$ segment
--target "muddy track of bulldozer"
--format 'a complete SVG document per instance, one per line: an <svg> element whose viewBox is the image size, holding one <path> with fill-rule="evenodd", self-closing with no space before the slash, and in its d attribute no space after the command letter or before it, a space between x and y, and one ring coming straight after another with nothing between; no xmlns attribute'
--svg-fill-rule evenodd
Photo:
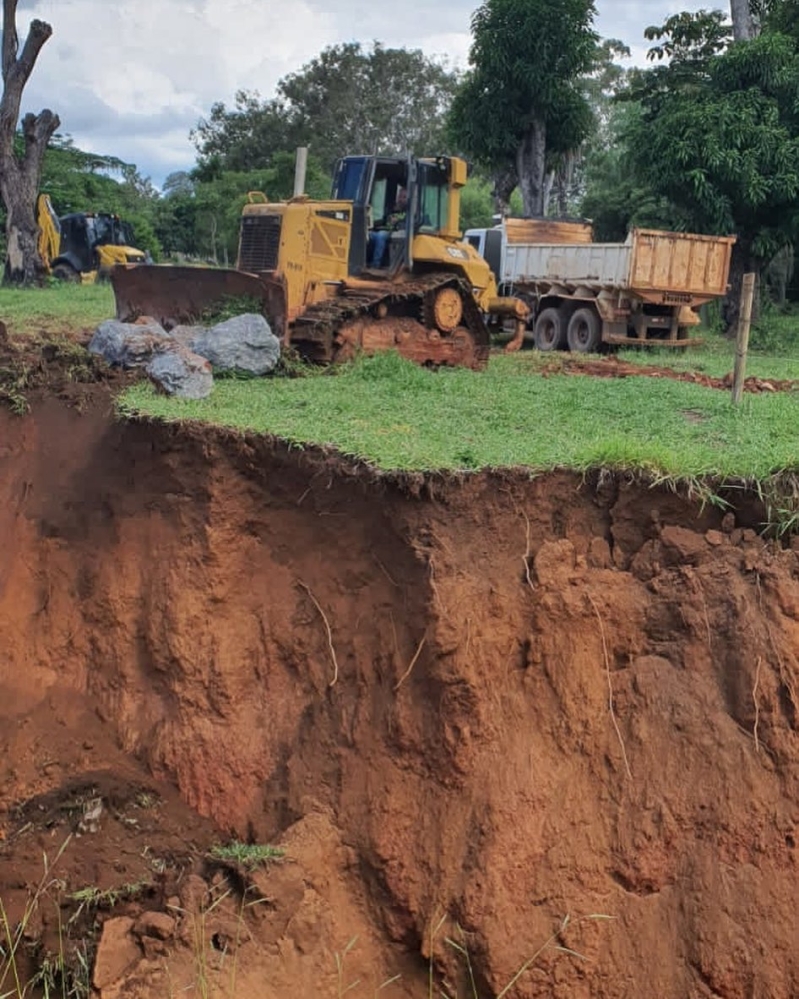
<svg viewBox="0 0 799 999"><path fill-rule="evenodd" d="M463 366L478 369L485 367L489 356L490 338L482 316L466 283L456 275L441 272L395 283L375 282L374 290L361 287L312 306L292 324L291 342L302 356L317 363L328 363L349 359L362 352L368 354L394 349L410 360L421 364ZM443 292L447 294L448 316L454 315L453 328L440 328L449 324L441 322L442 309L436 306Z"/></svg>

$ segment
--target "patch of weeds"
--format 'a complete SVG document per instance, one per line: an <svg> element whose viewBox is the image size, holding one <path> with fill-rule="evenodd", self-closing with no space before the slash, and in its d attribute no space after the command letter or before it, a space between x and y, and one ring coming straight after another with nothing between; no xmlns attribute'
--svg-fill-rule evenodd
<svg viewBox="0 0 799 999"><path fill-rule="evenodd" d="M799 315L782 309L770 302L764 302L759 319L752 325L749 344L752 350L767 353L778 354L787 352L794 353L799 345Z"/></svg>
<svg viewBox="0 0 799 999"><path fill-rule="evenodd" d="M763 532L781 541L799 533L799 475L786 471L756 483L757 494L766 509L766 520Z"/></svg>
<svg viewBox="0 0 799 999"><path fill-rule="evenodd" d="M88 999L92 992L91 971L93 960L88 943L84 942L74 949L71 962L66 959L62 945L59 954L46 953L38 962L38 970L29 983L32 988L40 991L43 999Z"/></svg>
<svg viewBox="0 0 799 999"><path fill-rule="evenodd" d="M39 909L47 902L53 903L58 915L60 949L63 953L63 939L60 917L60 910L56 896L63 888L63 882L52 876L53 868L57 865L72 838L68 837L62 844L51 864L46 852L43 856L44 870L42 878L27 900L22 916L13 927L8 912L0 897L0 996L4 999L23 999L28 993L32 983L23 981L19 957L23 947L28 947L28 931Z"/></svg>
<svg viewBox="0 0 799 999"><path fill-rule="evenodd" d="M3 367L0 371L0 402L6 405L15 415L24 416L30 409L24 390L26 386L24 380L19 378L19 373L13 372L9 369Z"/></svg>
<svg viewBox="0 0 799 999"><path fill-rule="evenodd" d="M282 859L285 855L285 850L270 845L254 844L247 844L234 841L225 845L214 845L209 851L209 855L212 859L236 865L246 870L251 871L257 868Z"/></svg>
<svg viewBox="0 0 799 999"><path fill-rule="evenodd" d="M239 296L227 295L210 304L199 313L198 324L212 326L244 314L261 314L263 307L262 302L256 297L247 295Z"/></svg>
<svg viewBox="0 0 799 999"><path fill-rule="evenodd" d="M142 859L146 861L151 870L158 874L162 874L166 872L168 865L167 860L155 854L148 845L146 845L140 855Z"/></svg>
<svg viewBox="0 0 799 999"><path fill-rule="evenodd" d="M72 901L78 903L78 908L70 919L70 923L75 922L84 911L89 912L100 908L113 909L118 903L138 898L149 886L148 882L141 881L132 883L127 883L117 887L102 890L95 886L89 886L71 893L68 897Z"/></svg>
<svg viewBox="0 0 799 999"><path fill-rule="evenodd" d="M146 791L140 791L135 798L135 806L143 810L147 810L156 807L159 803L159 798L154 792Z"/></svg>
<svg viewBox="0 0 799 999"><path fill-rule="evenodd" d="M303 378L321 374L326 370L318 365L314 365L300 356L298 352L290 346L282 345L280 357L276 366L272 373L272 377L295 378Z"/></svg>
<svg viewBox="0 0 799 999"><path fill-rule="evenodd" d="M72 382L81 383L97 381L96 361L83 346L63 336L52 336L42 343L42 357L44 362L58 365L67 380Z"/></svg>

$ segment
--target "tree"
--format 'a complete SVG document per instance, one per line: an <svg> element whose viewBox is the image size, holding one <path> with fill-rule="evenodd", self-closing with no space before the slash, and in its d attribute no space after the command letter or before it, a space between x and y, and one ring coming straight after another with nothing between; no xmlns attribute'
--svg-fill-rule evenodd
<svg viewBox="0 0 799 999"><path fill-rule="evenodd" d="M169 254L185 254L206 259L218 264L231 265L236 257L239 237L241 213L250 191L261 191L272 200L285 200L293 195L295 160L293 152L281 151L274 154L269 167L252 171L238 171L222 170L218 159L207 162L188 174L180 173L170 175L165 182L163 196L155 206L155 231L164 250ZM306 176L306 191L311 198L322 199L330 196L330 179L317 160L309 155Z"/></svg>
<svg viewBox="0 0 799 999"><path fill-rule="evenodd" d="M730 0L733 34L735 41L748 41L753 39L756 35L755 21L753 15L751 0Z"/></svg>
<svg viewBox="0 0 799 999"><path fill-rule="evenodd" d="M209 119L201 121L192 135L203 166L215 162L221 170L246 171L269 168L276 153L305 145L328 172L339 157L358 153L398 155L409 153L433 155L444 151L446 115L458 81L457 75L419 51L387 48L376 42L368 52L358 42L327 47L319 56L278 83L276 96L264 102L256 92L239 91L233 110L220 103L213 105Z"/></svg>
<svg viewBox="0 0 799 999"><path fill-rule="evenodd" d="M268 167L275 152L289 149L302 143L294 141L284 107L277 99L262 101L258 93L241 90L236 93L233 108L229 109L221 102L213 103L209 118L201 120L190 135L198 151L200 167L215 165L218 170L249 171Z"/></svg>
<svg viewBox="0 0 799 999"><path fill-rule="evenodd" d="M565 121L571 121L571 128L559 132L557 143L548 147L547 160L548 171L544 214L549 214L550 196L556 200L558 214L563 218L577 209L584 194L588 168L592 158L603 154L612 137L610 127L614 93L622 84L627 70L615 60L630 57L630 50L623 42L613 39L600 41L596 48L591 71L577 81L578 102L571 115L563 116Z"/></svg>
<svg viewBox="0 0 799 999"><path fill-rule="evenodd" d="M450 121L452 134L459 146L494 174L515 165L526 214L543 215L547 149L561 151L577 146L590 127L590 114L586 114L587 102L576 81L591 69L598 39L592 27L596 11L593 0L562 0L557 5L548 0L486 0L472 18L473 41L469 58L471 68L454 100Z"/></svg>
<svg viewBox="0 0 799 999"><path fill-rule="evenodd" d="M737 235L731 278L731 292L725 304L725 318L731 326L736 321L742 276L747 270L756 272L799 232L799 45L793 37L768 29L751 41L739 42L722 51L719 41L720 21L708 36L698 32L692 45L678 45L679 58L673 57L670 65L637 75L629 91L640 103L641 113L630 122L623 138L628 164L642 186L674 206L688 227L705 232ZM676 45L674 33L670 34L668 44Z"/></svg>
<svg viewBox="0 0 799 999"><path fill-rule="evenodd" d="M38 19L32 21L21 53L16 25L17 0L3 0L2 53L3 92L0 101L0 196L6 209L6 248L5 281L16 283L31 283L42 267L37 244L38 228L35 213L43 157L48 143L60 124L58 116L46 108L37 115L28 112L22 120L22 148L15 142L23 92L42 48L52 34L52 26Z"/></svg>

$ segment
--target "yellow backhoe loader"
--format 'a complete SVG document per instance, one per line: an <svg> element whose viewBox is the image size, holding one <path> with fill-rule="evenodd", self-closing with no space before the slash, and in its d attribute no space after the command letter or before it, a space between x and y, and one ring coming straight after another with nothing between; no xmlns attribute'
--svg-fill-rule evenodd
<svg viewBox="0 0 799 999"><path fill-rule="evenodd" d="M116 264L137 264L146 262L146 254L132 245L134 241L131 226L116 215L107 213L72 213L58 218L48 194L40 194L37 203L37 220L40 230L38 248L45 269L57 279L74 282L91 283L100 278L107 278Z"/></svg>
<svg viewBox="0 0 799 999"><path fill-rule="evenodd" d="M324 363L391 349L418 363L484 367L491 343L487 323L511 318L521 330L530 311L520 299L499 297L493 272L475 249L459 240L460 191L466 181L466 164L458 158L400 158L353 156L340 160L335 171L331 200L315 201L300 193L286 202L270 203L264 194L251 192L242 213L236 270L164 266L116 267L111 274L119 318L125 321L148 315L169 326L195 319L225 297L246 296L256 299L277 336L308 360ZM294 189L303 191L302 169Z"/></svg>

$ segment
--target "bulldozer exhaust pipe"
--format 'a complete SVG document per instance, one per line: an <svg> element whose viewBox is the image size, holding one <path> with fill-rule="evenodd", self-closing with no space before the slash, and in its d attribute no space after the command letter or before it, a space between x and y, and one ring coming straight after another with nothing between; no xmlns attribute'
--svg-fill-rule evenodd
<svg viewBox="0 0 799 999"><path fill-rule="evenodd" d="M308 147L298 147L296 151L294 188L294 197L299 197L305 193L307 165Z"/></svg>

